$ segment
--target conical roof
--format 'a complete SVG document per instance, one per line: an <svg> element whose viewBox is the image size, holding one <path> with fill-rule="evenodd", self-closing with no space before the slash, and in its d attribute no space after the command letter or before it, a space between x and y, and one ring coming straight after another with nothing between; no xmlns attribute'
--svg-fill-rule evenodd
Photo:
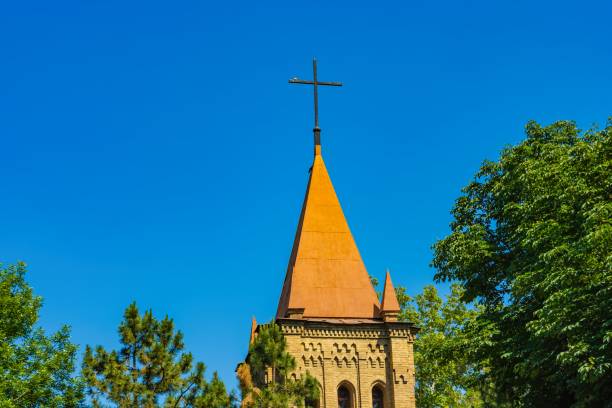
<svg viewBox="0 0 612 408"><path fill-rule="evenodd" d="M305 318L380 318L380 305L366 269L346 220L320 152L320 145L317 145L303 206L291 255L277 311L277 318L286 318L293 314L301 315Z"/></svg>
<svg viewBox="0 0 612 408"><path fill-rule="evenodd" d="M400 307L395 290L392 283L389 271L387 271L385 281L381 307L381 312L400 312Z"/></svg>

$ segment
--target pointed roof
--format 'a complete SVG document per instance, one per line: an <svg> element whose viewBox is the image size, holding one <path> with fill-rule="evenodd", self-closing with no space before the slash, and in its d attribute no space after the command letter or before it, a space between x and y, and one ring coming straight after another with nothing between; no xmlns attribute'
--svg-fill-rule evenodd
<svg viewBox="0 0 612 408"><path fill-rule="evenodd" d="M315 155L294 243L277 311L277 318L285 318L295 314L300 315L305 318L380 318L380 305L366 269L345 218L321 154L320 144L315 145Z"/></svg>
<svg viewBox="0 0 612 408"><path fill-rule="evenodd" d="M381 307L381 312L400 312L400 308L399 303L397 299L396 293L392 283L389 271L387 269L386 275Z"/></svg>

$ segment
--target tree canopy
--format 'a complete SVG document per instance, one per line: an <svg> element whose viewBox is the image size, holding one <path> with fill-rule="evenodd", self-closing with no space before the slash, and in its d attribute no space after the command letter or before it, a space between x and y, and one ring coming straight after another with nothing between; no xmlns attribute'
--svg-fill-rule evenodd
<svg viewBox="0 0 612 408"><path fill-rule="evenodd" d="M113 402L119 407L175 407L222 408L231 406L232 399L227 393L223 384L215 373L211 382L207 382L204 377L205 367L202 362L194 363L192 354L184 351L185 347L182 332L175 331L173 320L166 316L161 320L157 320L150 309L141 316L135 302L125 310L124 318L119 327L120 342L122 346L120 350L107 351L99 345L94 352L90 346L86 348L82 371L87 386L86 390L94 406L102 406L105 401Z"/></svg>
<svg viewBox="0 0 612 408"><path fill-rule="evenodd" d="M242 395L242 407L271 408L284 408L290 406L314 405L311 403L319 400L320 392L318 381L308 373L300 378L294 379L289 379L289 374L295 369L296 365L294 358L287 352L287 342L279 326L273 322L260 326L256 337L250 346L247 361L238 366L237 375Z"/></svg>
<svg viewBox="0 0 612 408"><path fill-rule="evenodd" d="M80 405L83 395L81 382L72 376L75 365L77 347L70 342L68 326L64 326L56 333L47 337L42 328L35 327L42 304L42 298L34 294L32 289L25 281L26 266L23 262L3 268L0 264L0 406L5 408L42 406L49 407L75 407Z"/></svg>
<svg viewBox="0 0 612 408"><path fill-rule="evenodd" d="M580 131L573 122L562 121L543 127L532 121L526 125L527 140L503 151L498 161L485 162L471 183L464 188L454 207L450 235L435 244L433 265L437 268L436 280L457 280L464 288L463 299L468 302L475 301L483 306L472 341L477 360L488 368L480 374L492 380L499 403L512 402L521 406L589 407L610 405L612 398L612 254L612 121L602 130Z"/></svg>
<svg viewBox="0 0 612 408"><path fill-rule="evenodd" d="M414 345L414 357L416 376L415 396L418 408L430 408L439 407L474 408L483 406L482 394L477 379L477 368L470 359L471 341L472 334L470 330L478 313L478 309L470 308L460 300L464 290L457 284L451 286L450 295L444 300L433 285L429 285L413 299L405 293L405 288L398 286L396 292L401 309L399 320L413 322L420 330L416 337Z"/></svg>

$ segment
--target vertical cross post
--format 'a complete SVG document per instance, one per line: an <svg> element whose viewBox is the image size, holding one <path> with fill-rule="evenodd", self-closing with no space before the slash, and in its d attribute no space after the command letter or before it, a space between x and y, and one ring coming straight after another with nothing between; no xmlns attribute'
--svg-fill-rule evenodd
<svg viewBox="0 0 612 408"><path fill-rule="evenodd" d="M316 58L313 58L313 74L314 96L314 102L315 124L315 128L319 127L318 126L318 92L317 71L317 63Z"/></svg>
<svg viewBox="0 0 612 408"><path fill-rule="evenodd" d="M327 86L342 86L342 83L338 82L330 82L318 81L317 74L317 63L316 58L313 58L313 80L303 80L296 78L290 79L288 83L297 84L302 84L313 85L314 89L314 120L315 122L313 130L314 135L315 151L320 150L321 141L320 138L320 133L318 113L318 85Z"/></svg>

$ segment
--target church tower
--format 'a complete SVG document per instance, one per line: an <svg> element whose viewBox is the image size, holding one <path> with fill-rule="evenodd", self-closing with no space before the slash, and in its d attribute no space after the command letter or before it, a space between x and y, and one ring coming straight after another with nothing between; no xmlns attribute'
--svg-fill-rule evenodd
<svg viewBox="0 0 612 408"><path fill-rule="evenodd" d="M321 397L317 408L415 408L414 386L415 378L413 355L413 342L417 329L412 323L397 321L400 309L390 276L387 271L382 299L378 298L348 225L324 162L321 149L316 98L315 100L315 143L314 158L294 241L276 313L276 322L281 328L287 341L289 353L296 359L296 368L291 377L296 379L308 372L318 380L321 387ZM339 84L318 82L316 78L316 60L314 81L291 80L290 82L315 85L315 98L317 85ZM252 336L256 335L255 321Z"/></svg>

